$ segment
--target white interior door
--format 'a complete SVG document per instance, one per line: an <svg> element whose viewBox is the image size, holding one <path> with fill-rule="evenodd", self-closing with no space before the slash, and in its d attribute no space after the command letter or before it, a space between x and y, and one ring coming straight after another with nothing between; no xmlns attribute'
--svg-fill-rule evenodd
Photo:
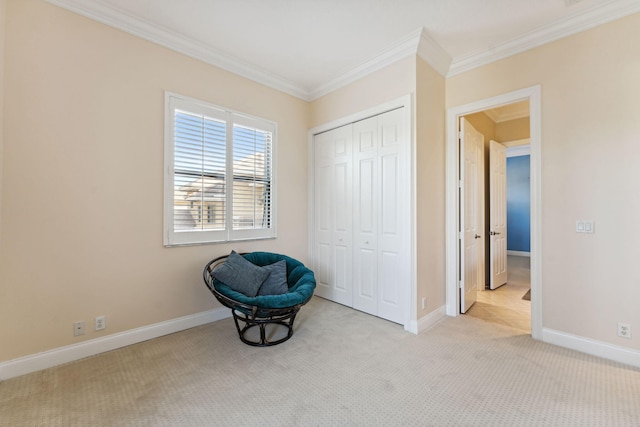
<svg viewBox="0 0 640 427"><path fill-rule="evenodd" d="M490 140L490 157L489 161L490 167L490 280L490 289L495 289L507 282L507 254L506 199L506 147L498 142Z"/></svg>
<svg viewBox="0 0 640 427"><path fill-rule="evenodd" d="M320 296L351 307L353 301L352 272L352 234L351 230L352 212L352 139L351 126L345 126L315 136L314 141L315 168L314 233L314 265L317 281L316 293Z"/></svg>
<svg viewBox="0 0 640 427"><path fill-rule="evenodd" d="M460 149L462 165L460 169L461 193L461 249L461 274L460 293L461 313L465 313L475 302L477 297L477 291L484 288L484 240L482 235L484 228L484 180L483 176L484 136L468 122L463 117L460 121Z"/></svg>

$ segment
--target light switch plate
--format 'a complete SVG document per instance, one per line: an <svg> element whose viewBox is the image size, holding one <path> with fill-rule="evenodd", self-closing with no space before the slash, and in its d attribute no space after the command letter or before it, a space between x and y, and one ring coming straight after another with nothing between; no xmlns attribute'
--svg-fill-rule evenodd
<svg viewBox="0 0 640 427"><path fill-rule="evenodd" d="M576 232L579 233L594 233L594 221L592 220L577 220L576 223Z"/></svg>

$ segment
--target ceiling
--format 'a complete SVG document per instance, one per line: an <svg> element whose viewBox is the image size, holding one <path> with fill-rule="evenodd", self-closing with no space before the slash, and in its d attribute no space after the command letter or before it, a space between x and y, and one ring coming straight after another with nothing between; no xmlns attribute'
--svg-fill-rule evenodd
<svg viewBox="0 0 640 427"><path fill-rule="evenodd" d="M52 3L304 99L311 100L410 54L419 54L443 75L449 76L630 14L640 12L640 0L179 0L46 0Z"/></svg>

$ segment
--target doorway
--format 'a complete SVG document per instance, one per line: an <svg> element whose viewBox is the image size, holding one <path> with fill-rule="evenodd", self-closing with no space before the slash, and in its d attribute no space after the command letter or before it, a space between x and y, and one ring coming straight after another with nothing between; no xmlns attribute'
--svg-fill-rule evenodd
<svg viewBox="0 0 640 427"><path fill-rule="evenodd" d="M541 218L540 211L540 182L541 178L540 157L541 136L540 125L540 85L453 108L448 109L447 114L447 198L446 202L447 214L446 247L446 299L447 315L456 316L460 314L460 288L465 286L461 277L461 258L459 248L464 243L459 221L462 213L459 196L460 178L460 165L458 161L460 155L458 143L458 124L461 117L482 111L522 101L529 101L530 111L531 193L531 256L530 260L531 304L531 335L537 339L542 339L542 309L540 263Z"/></svg>
<svg viewBox="0 0 640 427"><path fill-rule="evenodd" d="M491 323L509 326L527 334L531 334L530 301L530 160L530 124L529 101L527 100L464 116L461 120L461 126L471 126L478 136L483 153L479 170L479 203L485 214L479 216L477 240L481 252L478 258L485 263L476 269L483 274L471 301L466 291L462 296L461 306L465 314ZM470 218L468 200L464 199L461 208L465 231L469 228L466 222ZM468 161L462 167L464 194L468 194L469 180L466 169ZM472 263L464 252L461 262L465 271L470 271ZM468 150L470 131L461 134L461 144ZM470 244L465 233L465 248ZM465 288L468 288L467 277L464 277Z"/></svg>

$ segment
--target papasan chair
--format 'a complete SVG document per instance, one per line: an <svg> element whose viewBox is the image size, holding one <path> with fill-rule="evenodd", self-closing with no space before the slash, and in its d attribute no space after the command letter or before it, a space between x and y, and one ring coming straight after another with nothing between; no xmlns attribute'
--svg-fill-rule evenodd
<svg viewBox="0 0 640 427"><path fill-rule="evenodd" d="M232 250L231 254L215 258L206 265L203 272L204 281L207 287L221 304L231 309L240 340L249 345L264 347L276 345L288 340L293 334L294 321L299 309L311 299L316 285L314 273L298 260L284 255L267 252L255 252L238 254ZM274 329L285 327L284 334L275 334ZM276 335L272 341L271 335Z"/></svg>

